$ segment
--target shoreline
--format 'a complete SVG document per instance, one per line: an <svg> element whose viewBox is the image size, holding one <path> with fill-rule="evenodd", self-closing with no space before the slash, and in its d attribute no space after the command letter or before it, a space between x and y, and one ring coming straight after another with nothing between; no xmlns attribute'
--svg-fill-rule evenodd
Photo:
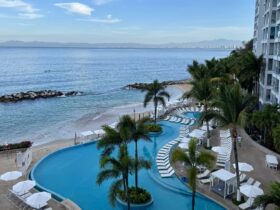
<svg viewBox="0 0 280 210"><path fill-rule="evenodd" d="M151 105L146 108L144 108L142 103L138 102L133 103L119 106L115 107L112 107L104 112L98 114L94 113L88 113L82 116L77 119L70 122L68 121L61 122L54 126L60 131L53 137L52 136L54 131L50 132L46 131L39 134L34 137L29 138L33 143L33 148L39 148L51 144L57 145L59 147L65 145L71 145L71 143L74 143L74 139L75 133L79 133L83 131L90 130L92 131L100 128L102 125L107 124L109 125L116 121L123 115L127 114L134 117L134 110L138 110L135 113L136 118L143 115L147 116L151 112L153 111L153 106ZM174 85L169 85L168 88L171 88L177 91L177 95L170 100L174 101L179 98L180 98L183 93L191 89L191 85L187 84L176 84ZM40 141L36 141L36 139L41 139Z"/></svg>

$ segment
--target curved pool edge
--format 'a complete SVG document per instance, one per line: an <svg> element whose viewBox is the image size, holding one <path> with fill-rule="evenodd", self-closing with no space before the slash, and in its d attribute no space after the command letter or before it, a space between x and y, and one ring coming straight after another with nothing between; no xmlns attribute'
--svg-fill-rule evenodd
<svg viewBox="0 0 280 210"><path fill-rule="evenodd" d="M93 141L91 142L90 142L78 145L67 146L63 148L61 148L51 152L44 156L40 159L33 165L28 177L32 180L36 182L36 188L40 191L45 191L51 193L53 199L54 199L60 202L64 200L65 200L69 199L65 197L56 192L53 191L45 187L44 187L37 182L34 176L34 172L39 164L40 164L45 160L49 158L57 153L63 152L63 151L75 148L84 146L90 144L94 144L98 141ZM75 204L77 205L76 202Z"/></svg>

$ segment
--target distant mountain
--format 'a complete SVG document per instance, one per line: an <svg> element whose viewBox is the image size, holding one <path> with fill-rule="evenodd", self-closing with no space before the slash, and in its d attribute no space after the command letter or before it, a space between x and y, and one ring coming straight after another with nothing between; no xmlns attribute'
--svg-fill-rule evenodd
<svg viewBox="0 0 280 210"><path fill-rule="evenodd" d="M242 41L237 40L216 39L218 40L208 40L197 42L176 43L158 44L150 44L128 43L73 43L51 42L46 42L34 41L30 42L18 41L9 41L0 43L0 47L40 47L59 48L63 47L68 48L201 48L224 49L233 49L242 46Z"/></svg>

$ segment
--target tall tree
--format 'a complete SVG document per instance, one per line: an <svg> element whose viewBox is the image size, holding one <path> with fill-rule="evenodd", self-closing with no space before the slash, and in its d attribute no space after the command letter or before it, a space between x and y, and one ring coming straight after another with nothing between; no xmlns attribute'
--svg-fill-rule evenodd
<svg viewBox="0 0 280 210"><path fill-rule="evenodd" d="M204 104L204 112L201 119L205 120L206 121L207 129L207 137L210 138L209 122L209 118L207 118L208 114L208 110L210 101L213 99L213 87L211 83L210 79L206 78L202 78L199 80L195 80L190 83L193 85L193 86L191 90L183 95L183 98L187 98L191 97L196 99L200 102Z"/></svg>
<svg viewBox="0 0 280 210"><path fill-rule="evenodd" d="M130 210L130 204L129 183L129 173L132 171L133 167L133 161L129 156L125 147L123 145L119 147L119 150L117 159L112 157L106 156L108 157L103 157L100 162L100 166L103 170L99 172L96 182L100 185L101 184L106 180L111 179L117 179L117 180L113 182L109 190L109 200L112 205L115 206L115 202L117 197L121 190L121 186L123 186L123 190L125 193L127 197L127 209Z"/></svg>
<svg viewBox="0 0 280 210"><path fill-rule="evenodd" d="M175 149L173 153L172 154L172 162L174 163L177 161L183 162L186 165L187 169L187 173L188 183L192 191L192 210L196 209L195 208L195 199L197 184L197 177L198 171L197 166L200 165L204 165L208 168L212 167L215 161L215 156L214 156L210 153L206 151L197 152L197 140L195 139L191 139L189 143L189 149L188 153L180 149Z"/></svg>
<svg viewBox="0 0 280 210"><path fill-rule="evenodd" d="M134 163L135 177L135 186L137 190L138 188L138 172L139 166L138 147L138 142L141 140L147 141L151 141L151 140L149 136L149 132L146 128L145 123L149 121L149 119L148 118L144 118L138 121L133 120L129 115L126 115L122 117L118 125L118 127L126 127L130 129L131 134L130 136L133 141L134 141L135 145L135 159ZM150 166L150 164L142 165L146 163L141 158L142 166L145 166L145 168L149 168Z"/></svg>
<svg viewBox="0 0 280 210"><path fill-rule="evenodd" d="M280 114L278 111L280 107L278 106L280 105L272 105L268 104L261 110L257 111L252 114L252 118L251 120L254 125L259 129L262 131L262 135L264 144L269 147L272 148L273 144L272 137L272 130L276 125L280 123Z"/></svg>
<svg viewBox="0 0 280 210"><path fill-rule="evenodd" d="M279 182L275 182L270 186L270 190L267 194L259 196L255 199L254 206L263 207L265 209L267 205L272 204L273 204L279 208L276 209L280 209L280 184Z"/></svg>
<svg viewBox="0 0 280 210"><path fill-rule="evenodd" d="M142 91L147 93L146 94L144 100L144 107L146 107L148 103L153 102L154 106L154 121L156 124L157 115L157 111L158 105L163 105L161 106L166 107L166 99L170 100L170 96L169 93L165 90L165 86L163 83L159 83L158 80L154 80L153 83L150 84L144 87Z"/></svg>
<svg viewBox="0 0 280 210"><path fill-rule="evenodd" d="M241 88L239 84L233 84L235 85L222 86L219 91L217 98L213 102L213 106L218 108L220 110L217 112L208 113L219 121L222 125L226 125L231 127L231 135L233 140L233 144L234 156L236 166L237 186L237 199L240 200L240 183L238 159L237 140L238 135L237 130L237 126L240 126L242 117L246 110L250 108L254 105L256 101L255 97L252 96L243 90Z"/></svg>
<svg viewBox="0 0 280 210"><path fill-rule="evenodd" d="M272 133L273 137L273 141L275 150L277 150L280 154L280 124L278 124L274 129L273 127Z"/></svg>

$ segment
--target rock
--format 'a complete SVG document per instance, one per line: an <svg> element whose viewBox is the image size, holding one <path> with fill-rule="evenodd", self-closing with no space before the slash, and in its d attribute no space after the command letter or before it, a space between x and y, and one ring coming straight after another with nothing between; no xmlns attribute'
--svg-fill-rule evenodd
<svg viewBox="0 0 280 210"><path fill-rule="evenodd" d="M19 102L17 101L28 100L34 100L40 98L49 98L53 97L70 96L75 96L83 94L81 93L83 92L75 91L70 91L65 93L61 91L53 90L43 90L41 91L33 91L21 92L13 94L0 96L0 103Z"/></svg>

